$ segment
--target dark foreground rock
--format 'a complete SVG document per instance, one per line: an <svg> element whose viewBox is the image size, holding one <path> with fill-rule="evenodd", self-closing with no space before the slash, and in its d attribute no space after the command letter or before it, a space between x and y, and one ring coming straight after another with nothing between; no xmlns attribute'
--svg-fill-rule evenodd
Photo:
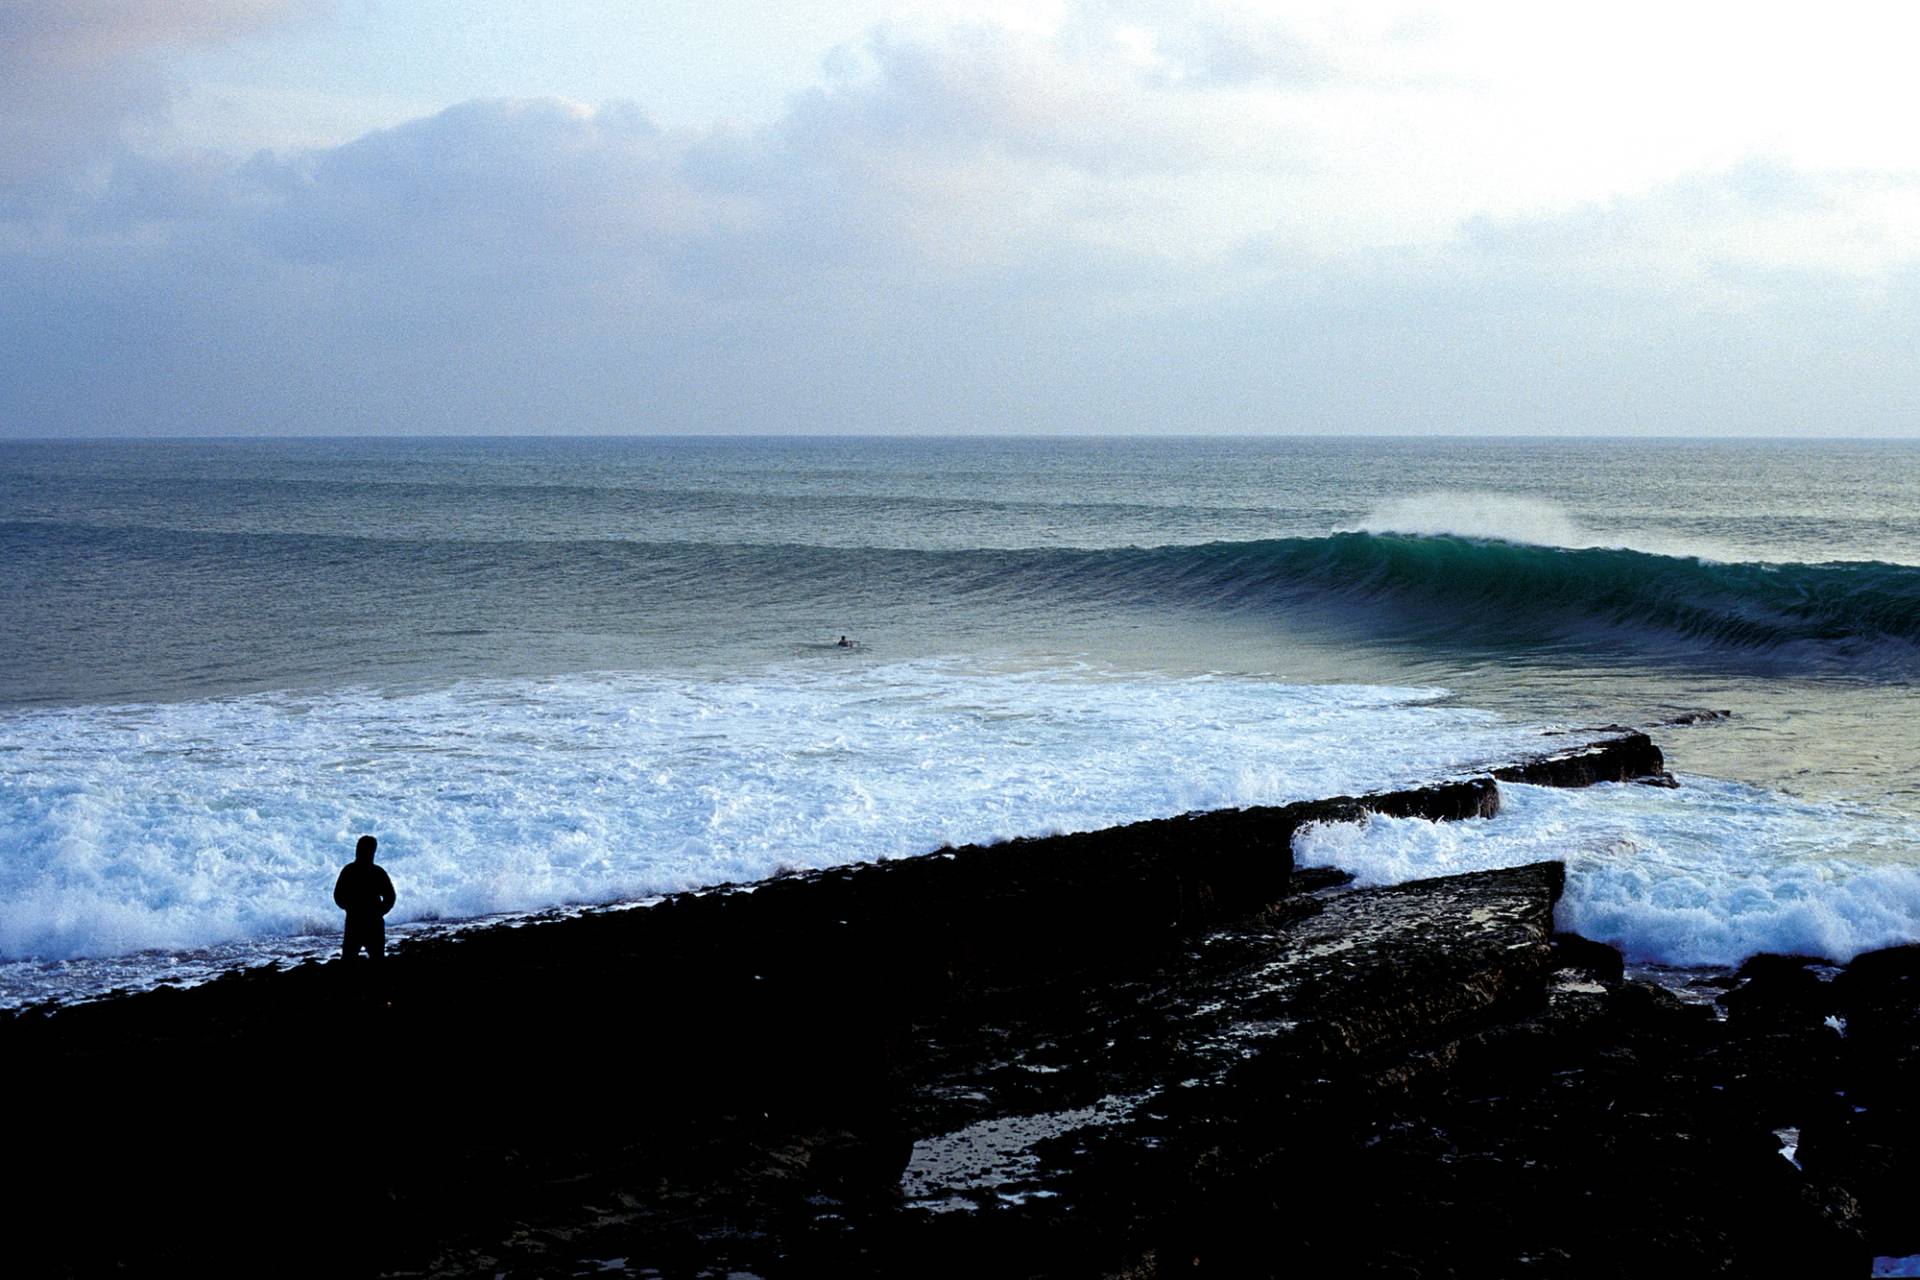
<svg viewBox="0 0 1920 1280"><path fill-rule="evenodd" d="M17 1106L8 1131L11 1166L33 1174L7 1207L10 1247L31 1273L866 1275L1351 1275L1863 1274L1867 1252L1906 1252L1901 1173L1913 1148L1902 1085L1915 1059L1913 965L1869 956L1828 984L1848 1034L1830 1027L1794 963L1761 967L1728 993L1730 1017L1623 980L1613 952L1551 932L1557 863L1368 891L1291 872L1290 838L1299 825L1386 813L1449 820L1492 815L1499 793L1484 779L1369 797L1203 815L852 868L409 947L384 966L307 966L0 1022L0 1053ZM1572 784L1661 773L1658 748L1630 741L1566 754L1521 780ZM1797 1169L1773 1131L1799 1129Z"/></svg>
<svg viewBox="0 0 1920 1280"><path fill-rule="evenodd" d="M85 1273L120 1264L252 1267L262 1246L299 1238L298 1256L276 1263L325 1270L429 1266L444 1240L494 1232L505 1217L568 1204L577 1180L600 1175L684 1210L670 1229L705 1239L712 1196L785 1195L793 1165L897 1176L907 1148L898 1059L918 1025L984 993L1121 968L1214 923L1261 913L1286 899L1293 832L1305 823L1355 819L1370 811L1440 820L1492 815L1498 790L1484 778L1378 795L1193 815L1088 833L975 847L677 897L653 907L484 931L408 946L382 966L307 965L288 972L257 970L199 987L22 1014L0 1022L0 1050L15 1097L34 1100L10 1135L18 1164L44 1172L11 1211L48 1226L49 1266ZM220 1230L205 1225L210 1204L219 1205Z"/></svg>
<svg viewBox="0 0 1920 1280"><path fill-rule="evenodd" d="M1678 785L1665 768L1663 754L1644 732L1627 732L1600 742L1497 768L1492 775L1499 781L1561 787L1582 787L1604 782L1633 781L1664 786Z"/></svg>

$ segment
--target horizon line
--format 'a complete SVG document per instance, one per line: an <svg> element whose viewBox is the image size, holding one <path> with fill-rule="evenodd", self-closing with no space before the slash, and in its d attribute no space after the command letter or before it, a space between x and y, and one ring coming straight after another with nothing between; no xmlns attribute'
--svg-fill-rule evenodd
<svg viewBox="0 0 1920 1280"><path fill-rule="evenodd" d="M495 441L588 440L690 442L715 441L1041 441L1356 440L1422 440L1607 441L1645 443L1920 443L1919 429L1910 434L1670 434L1474 432L1322 432L1300 431L1250 432L956 432L926 433L870 432L614 432L464 433L442 432L394 433L232 433L140 435L102 434L0 436L0 444L122 443L185 443L431 441Z"/></svg>

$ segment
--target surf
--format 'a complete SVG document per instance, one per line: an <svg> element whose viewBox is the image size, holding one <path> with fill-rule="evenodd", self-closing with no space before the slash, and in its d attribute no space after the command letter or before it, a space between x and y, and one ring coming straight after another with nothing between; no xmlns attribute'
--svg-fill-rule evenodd
<svg viewBox="0 0 1920 1280"><path fill-rule="evenodd" d="M1876 562L1809 564L1729 563L1622 548L1553 546L1444 535L1355 532L1318 537L1084 553L1083 563L1061 571L1079 577L1079 586L1114 596L1129 588L1167 603L1245 612L1264 611L1352 624L1395 639L1472 644L1497 649L1626 644L1642 652L1713 651L1734 655L1787 657L1816 666L1911 674L1920 664L1920 568Z"/></svg>
<svg viewBox="0 0 1920 1280"><path fill-rule="evenodd" d="M1525 750L1539 730L1445 703L1438 688L1288 685L1250 678L1158 676L1071 664L1012 672L969 660L837 663L808 660L720 677L626 674L468 682L429 691L361 690L0 713L0 962L173 955L305 935L338 939L330 888L357 835L374 831L400 894L391 925L616 901L1017 836L1096 829L1138 819L1417 783ZM77 969L0 966L0 1004L72 992Z"/></svg>

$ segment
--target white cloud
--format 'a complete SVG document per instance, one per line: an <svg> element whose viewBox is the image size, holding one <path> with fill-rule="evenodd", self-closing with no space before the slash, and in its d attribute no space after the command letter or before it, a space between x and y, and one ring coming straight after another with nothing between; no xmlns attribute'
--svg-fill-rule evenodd
<svg viewBox="0 0 1920 1280"><path fill-rule="evenodd" d="M0 187L50 179L75 164L97 159L123 141L130 128L159 123L169 101L169 84L157 57L167 51L228 38L265 27L310 4L313 0L10 0L0 11Z"/></svg>
<svg viewBox="0 0 1920 1280"><path fill-rule="evenodd" d="M1876 296L1920 266L1920 174L1800 171L1775 161L1753 159L1726 169L1697 173L1638 195L1584 205L1549 215L1471 218L1463 229L1467 243L1482 259L1518 274L1552 270L1558 277L1613 291L1663 296L1700 309L1764 301L1789 281L1819 279L1829 288Z"/></svg>
<svg viewBox="0 0 1920 1280"><path fill-rule="evenodd" d="M21 302L0 329L0 431L139 430L1712 430L1914 432L1920 178L1893 139L1866 163L1821 167L1684 119L1671 147L1635 148L1680 91L1681 59L1526 9L1441 21L1410 5L1357 22L1335 5L1261 8L1131 1L1077 6L1037 24L945 20L881 30L837 54L821 83L760 126L662 130L639 105L476 100L337 146L248 157L114 150L115 163L57 200L14 178L14 221L0 225L0 290ZM119 87L125 51L232 29L267 8L233 5L186 25L76 43L76 58ZM1693 69L1751 105L1761 76ZM1531 50L1542 67L1507 74Z"/></svg>

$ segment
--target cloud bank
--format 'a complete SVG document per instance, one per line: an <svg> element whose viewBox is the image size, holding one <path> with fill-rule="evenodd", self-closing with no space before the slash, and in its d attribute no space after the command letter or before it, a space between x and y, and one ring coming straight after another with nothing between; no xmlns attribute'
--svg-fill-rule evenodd
<svg viewBox="0 0 1920 1280"><path fill-rule="evenodd" d="M303 6L298 0L12 0L0 9L0 195L19 195L19 186L33 188L95 161L141 129L161 126L171 95L160 57L168 51L237 37L272 25Z"/></svg>
<svg viewBox="0 0 1920 1280"><path fill-rule="evenodd" d="M185 6L97 3L8 9L0 67L0 432L9 435L479 432L1313 432L1913 434L1920 420L1920 175L1897 151L1826 167L1790 153L1672 146L1627 176L1588 104L1544 139L1454 55L1459 34L1412 9L1359 27L1326 8L1279 20L1247 8L1137 3L1076 5L1045 27L963 22L876 31L828 57L820 81L764 126L665 131L634 102L472 101L328 148L241 156L170 148L150 134L164 107L163 51L280 19L288 5L237 1ZM1630 133L1655 120L1621 88L1617 127Z"/></svg>

